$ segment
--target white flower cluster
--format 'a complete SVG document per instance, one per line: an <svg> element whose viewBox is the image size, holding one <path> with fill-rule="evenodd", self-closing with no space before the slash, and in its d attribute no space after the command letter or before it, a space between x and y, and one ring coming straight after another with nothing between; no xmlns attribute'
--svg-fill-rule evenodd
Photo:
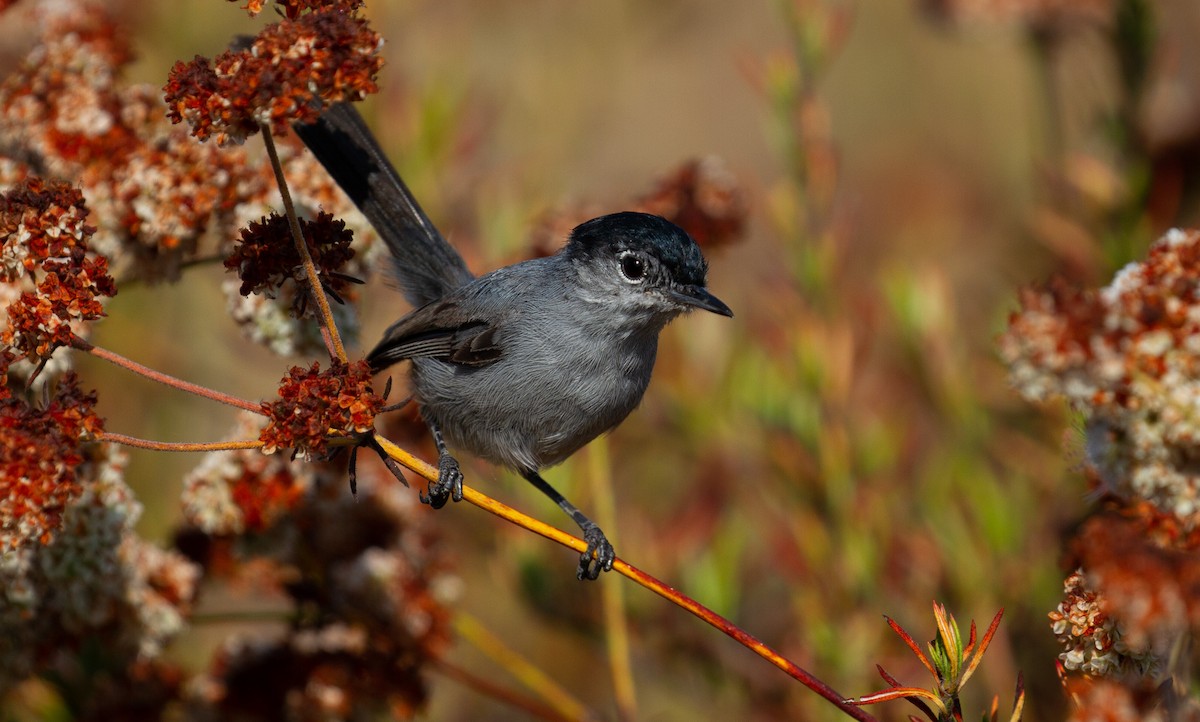
<svg viewBox="0 0 1200 722"><path fill-rule="evenodd" d="M1029 399L1039 400L1062 395L1083 415L1086 425L1086 460L1109 491L1125 497L1145 499L1192 527L1200 523L1200 384L1200 232L1172 230L1156 242L1143 262L1129 264L1099 293L1071 291L1058 285L1026 293L1001 342L1001 352L1010 367L1013 384Z"/></svg>

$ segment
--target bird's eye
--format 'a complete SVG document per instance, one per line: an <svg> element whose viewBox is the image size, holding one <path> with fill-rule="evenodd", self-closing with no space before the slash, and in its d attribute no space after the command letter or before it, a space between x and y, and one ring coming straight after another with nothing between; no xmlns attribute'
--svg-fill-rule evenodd
<svg viewBox="0 0 1200 722"><path fill-rule="evenodd" d="M643 278L645 274L645 264L642 259L631 253L627 253L620 258L620 267L622 275L630 282L640 282Z"/></svg>

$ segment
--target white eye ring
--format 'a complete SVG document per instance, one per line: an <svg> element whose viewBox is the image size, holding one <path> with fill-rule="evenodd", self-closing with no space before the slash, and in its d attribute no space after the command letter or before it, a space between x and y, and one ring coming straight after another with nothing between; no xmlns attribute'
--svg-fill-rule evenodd
<svg viewBox="0 0 1200 722"><path fill-rule="evenodd" d="M619 268L622 276L627 282L634 283L640 283L644 280L646 272L646 264L644 260L632 251L625 251L618 255L619 263Z"/></svg>

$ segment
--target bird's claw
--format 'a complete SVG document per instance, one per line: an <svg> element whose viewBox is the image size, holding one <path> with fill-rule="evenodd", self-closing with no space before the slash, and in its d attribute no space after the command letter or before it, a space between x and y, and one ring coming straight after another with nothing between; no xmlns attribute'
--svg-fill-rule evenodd
<svg viewBox="0 0 1200 722"><path fill-rule="evenodd" d="M463 499L463 475L456 459L448 454L442 454L439 459L439 475L436 482L430 482L428 486L428 495L423 493L419 494L420 501L436 509L441 509L450 499L457 503Z"/></svg>
<svg viewBox="0 0 1200 722"><path fill-rule="evenodd" d="M576 577L581 580L596 580L602 571L611 571L616 557L614 548L598 526L593 525L583 529L583 537L587 544L587 548L581 555Z"/></svg>

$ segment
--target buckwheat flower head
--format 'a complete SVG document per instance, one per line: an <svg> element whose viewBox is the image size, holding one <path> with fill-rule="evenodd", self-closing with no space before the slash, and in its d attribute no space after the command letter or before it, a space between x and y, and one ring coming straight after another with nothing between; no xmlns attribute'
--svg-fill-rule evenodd
<svg viewBox="0 0 1200 722"><path fill-rule="evenodd" d="M380 464L362 463L358 498L351 497L342 485L318 484L306 490L292 509L279 517L257 540L287 540L283 543L257 543L239 547L238 554L268 554L279 572L273 576L287 581L284 591L304 613L296 616L297 623L271 633L233 636L225 642L208 671L190 683L186 709L190 720L271 717L283 710L294 719L365 719L412 716L426 703L427 691L423 675L427 665L443 652L449 637L450 604L457 593L457 580L448 571L433 534L413 495L402 489Z"/></svg>
<svg viewBox="0 0 1200 722"><path fill-rule="evenodd" d="M46 544L52 541L61 526L68 503L83 492L78 469L85 460L84 442L103 429L103 420L94 413L95 395L79 390L74 374L66 374L58 384L53 396L45 406L35 406L21 398L0 399L0 486L0 556L32 543Z"/></svg>
<svg viewBox="0 0 1200 722"><path fill-rule="evenodd" d="M269 421L259 438L265 443L263 451L269 454L281 449L292 449L308 458L320 458L325 454L330 436L348 436L369 431L373 428L374 417L383 408L383 399L371 389L371 370L364 360L346 364L334 361L327 371L320 371L316 362L309 368L293 367L280 385L278 400L262 403Z"/></svg>
<svg viewBox="0 0 1200 722"><path fill-rule="evenodd" d="M174 280L186 262L220 255L246 222L258 218L279 202L273 174L262 153L201 143L190 136L186 128L168 122L160 91L152 86L123 84L122 77L133 53L102 4L85 0L58 0L34 5L38 41L16 70L0 83L0 190L9 187L37 172L50 177L73 179L80 186L90 211L86 220L96 228L91 247L107 258L116 277L136 276L147 281ZM317 162L284 144L279 150L297 202L343 216L356 231L367 226L324 172L313 172ZM0 267L12 267L12 254L0 254Z"/></svg>
<svg viewBox="0 0 1200 722"><path fill-rule="evenodd" d="M118 664L155 657L182 627L194 595L200 569L179 555L158 549L136 536L133 529L142 509L123 479L125 456L115 445L94 445L77 469L80 492L68 500L62 512L62 528L46 545L31 539L13 552L0 555L0 571L4 592L0 594L0 690L37 671L69 677L78 673L63 650L77 649L87 640L104 645L108 657Z"/></svg>
<svg viewBox="0 0 1200 722"><path fill-rule="evenodd" d="M1011 316L1007 332L1001 337L1001 352L1010 369L1012 382L1023 395L1036 401L1061 396L1083 415L1086 431L1086 461L1107 491L1129 499L1146 499L1194 527L1200 522L1200 474L1190 460L1200 456L1200 231L1171 230L1153 245L1145 261L1132 263L1117 273L1110 285L1098 291L1074 289L1059 281L1021 293L1021 310Z"/></svg>
<svg viewBox="0 0 1200 722"><path fill-rule="evenodd" d="M1049 616L1053 632L1064 649L1059 658L1066 669L1097 676L1116 676L1128 672L1141 676L1151 672L1159 665L1160 660L1146 649L1134 650L1125 642L1121 627L1115 619L1105 611L1100 595L1086 584L1082 571L1077 570L1064 581L1064 599Z"/></svg>
<svg viewBox="0 0 1200 722"><path fill-rule="evenodd" d="M375 78L383 63L378 53L383 41L358 14L361 4L357 2L287 3L285 18L262 29L246 48L224 52L211 60L200 55L189 63L177 62L164 89L170 120L189 124L193 135L202 140L215 137L219 145L241 144L263 124L282 134L295 122L314 122L325 105L342 101L356 101L377 90Z"/></svg>
<svg viewBox="0 0 1200 722"><path fill-rule="evenodd" d="M311 465L295 463L280 455L265 455L257 449L215 451L206 455L199 465L185 477L182 499L185 522L207 535L220 536L262 532L290 512L313 487L314 475ZM261 419L256 416L252 419L244 416L237 433L242 436L256 435L262 431Z"/></svg>
<svg viewBox="0 0 1200 722"><path fill-rule="evenodd" d="M85 333L85 323L104 316L102 299L116 294L114 281L107 271L107 260L91 251L89 244L94 229L86 224L87 209L79 190L65 183L46 182L31 176L0 195L0 285L9 301L0 319L0 370L7 373L15 362L25 360L35 369L49 359L58 348L70 345L74 337ZM9 392L6 384L0 387L0 399Z"/></svg>

